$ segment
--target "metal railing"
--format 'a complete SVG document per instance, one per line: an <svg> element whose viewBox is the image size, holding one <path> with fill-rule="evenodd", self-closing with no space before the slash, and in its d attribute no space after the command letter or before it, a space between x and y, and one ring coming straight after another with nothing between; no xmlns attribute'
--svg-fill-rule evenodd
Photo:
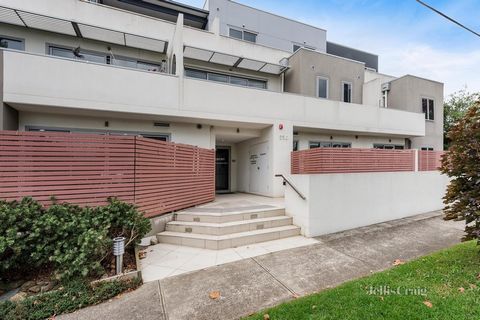
<svg viewBox="0 0 480 320"><path fill-rule="evenodd" d="M306 200L306 198L291 182L282 174L276 174L275 177L281 177L283 179L283 183L284 185L288 184L303 200Z"/></svg>

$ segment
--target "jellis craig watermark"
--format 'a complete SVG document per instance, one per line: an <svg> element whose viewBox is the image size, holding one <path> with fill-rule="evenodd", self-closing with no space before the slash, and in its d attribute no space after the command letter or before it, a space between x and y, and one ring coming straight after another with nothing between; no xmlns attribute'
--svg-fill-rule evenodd
<svg viewBox="0 0 480 320"><path fill-rule="evenodd" d="M427 296L427 288L418 287L414 288L398 286L399 287L391 287L388 285L384 285L382 286L371 286L367 287L367 294L370 295L386 296L390 295L409 296Z"/></svg>

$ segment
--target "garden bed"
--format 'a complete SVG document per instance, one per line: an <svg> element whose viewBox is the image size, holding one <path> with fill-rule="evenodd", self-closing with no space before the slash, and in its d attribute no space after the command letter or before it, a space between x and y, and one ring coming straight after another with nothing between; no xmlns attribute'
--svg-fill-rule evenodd
<svg viewBox="0 0 480 320"><path fill-rule="evenodd" d="M21 201L0 201L0 220L4 221L0 226L0 303L0 319L7 317L14 319L40 319L76 309L108 299L117 294L137 287L141 282L137 253L135 246L150 229L150 222L133 205L109 198L107 205L91 208L53 202L50 206L44 206L32 199L26 198ZM123 257L123 274L116 276L112 238L125 237L125 251ZM78 295L73 293L78 289Z"/></svg>

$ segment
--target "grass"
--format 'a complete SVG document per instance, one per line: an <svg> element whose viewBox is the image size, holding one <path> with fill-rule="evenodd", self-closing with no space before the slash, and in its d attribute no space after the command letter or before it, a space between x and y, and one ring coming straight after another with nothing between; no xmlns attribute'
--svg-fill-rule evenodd
<svg viewBox="0 0 480 320"><path fill-rule="evenodd" d="M285 303L247 318L251 320L256 319L263 320L266 313L270 320L285 319L291 320L300 319L339 319L344 320L363 319L440 319L445 320L480 319L480 248L472 241L457 245L453 247L373 275L346 283L341 286ZM379 291L383 287L388 287L396 292L398 287L401 294L386 294ZM407 289L414 289L416 294L407 294ZM370 291L372 287L379 290L374 294Z"/></svg>
<svg viewBox="0 0 480 320"><path fill-rule="evenodd" d="M139 279L123 281L102 282L94 286L82 280L72 281L65 284L61 289L36 296L30 297L18 303L13 303L9 301L0 303L0 319L11 320L30 320L45 319L55 315L72 312L79 309L87 306L96 304L109 299L123 292L135 289L141 284Z"/></svg>

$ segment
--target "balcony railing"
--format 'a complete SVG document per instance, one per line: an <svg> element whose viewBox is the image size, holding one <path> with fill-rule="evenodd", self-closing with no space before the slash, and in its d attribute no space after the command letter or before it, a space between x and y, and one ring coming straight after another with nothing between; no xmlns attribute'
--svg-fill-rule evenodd
<svg viewBox="0 0 480 320"><path fill-rule="evenodd" d="M292 174L317 174L340 173L384 172L417 171L433 171L438 170L443 151L392 150L371 149L349 148L316 148L312 149L292 152L291 157L291 170ZM418 151L418 168L416 165L416 154Z"/></svg>

